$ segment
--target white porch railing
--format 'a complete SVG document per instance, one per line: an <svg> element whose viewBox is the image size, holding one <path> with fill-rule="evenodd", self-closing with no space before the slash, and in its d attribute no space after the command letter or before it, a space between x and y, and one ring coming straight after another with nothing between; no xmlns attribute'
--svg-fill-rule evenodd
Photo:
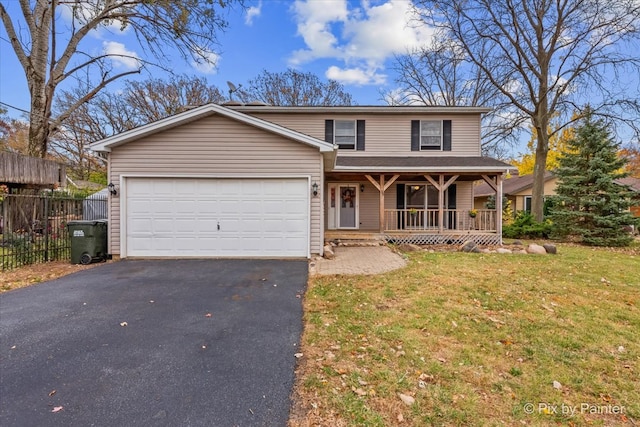
<svg viewBox="0 0 640 427"><path fill-rule="evenodd" d="M426 231L437 232L442 228L443 231L461 231L470 232L475 231L487 233L492 232L497 232L497 215L495 210L476 210L476 217L471 217L470 210L456 209L446 209L442 210L442 227L440 227L440 214L438 209L386 209L384 215L384 231Z"/></svg>

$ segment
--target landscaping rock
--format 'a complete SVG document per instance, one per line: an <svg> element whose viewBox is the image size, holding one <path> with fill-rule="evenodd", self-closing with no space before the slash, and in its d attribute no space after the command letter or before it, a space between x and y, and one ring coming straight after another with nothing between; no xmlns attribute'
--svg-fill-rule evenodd
<svg viewBox="0 0 640 427"><path fill-rule="evenodd" d="M521 246L523 246L523 243L519 240L514 240L512 243L512 245Z"/></svg>
<svg viewBox="0 0 640 427"><path fill-rule="evenodd" d="M550 254L557 254L557 249L555 245L551 244L544 244L543 246L547 253Z"/></svg>
<svg viewBox="0 0 640 427"><path fill-rule="evenodd" d="M411 396L400 393L398 393L399 398L407 405L410 406L414 404L416 399Z"/></svg>
<svg viewBox="0 0 640 427"><path fill-rule="evenodd" d="M335 254L331 245L325 245L324 248L323 253L324 251L323 257L326 259L330 260L335 258Z"/></svg>
<svg viewBox="0 0 640 427"><path fill-rule="evenodd" d="M528 247L527 246L526 252L530 254L539 254L543 255L548 253L547 252L544 247L536 244L531 243Z"/></svg>
<svg viewBox="0 0 640 427"><path fill-rule="evenodd" d="M495 252L502 254L509 254L513 253L513 251L509 249L505 248L499 248L495 250L497 251Z"/></svg>
<svg viewBox="0 0 640 427"><path fill-rule="evenodd" d="M483 248L479 249L480 254L481 253L485 253L486 254L491 253L490 249L486 248Z"/></svg>
<svg viewBox="0 0 640 427"><path fill-rule="evenodd" d="M419 246L414 244L406 243L398 246L398 250L402 251L403 252L411 252L420 251L423 249Z"/></svg>
<svg viewBox="0 0 640 427"><path fill-rule="evenodd" d="M460 251L468 253L479 253L480 251L477 245L474 241L470 240L466 242L460 247Z"/></svg>

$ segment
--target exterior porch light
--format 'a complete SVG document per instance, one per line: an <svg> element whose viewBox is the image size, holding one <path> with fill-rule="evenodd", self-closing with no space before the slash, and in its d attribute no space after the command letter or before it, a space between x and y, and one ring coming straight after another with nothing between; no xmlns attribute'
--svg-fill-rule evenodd
<svg viewBox="0 0 640 427"><path fill-rule="evenodd" d="M315 181L312 185L312 192L313 196L317 196L318 194L318 185Z"/></svg>
<svg viewBox="0 0 640 427"><path fill-rule="evenodd" d="M365 188L365 186L366 185L362 184L360 186L360 191L363 192L364 192Z"/></svg>
<svg viewBox="0 0 640 427"><path fill-rule="evenodd" d="M118 191L116 187L113 183L109 183L107 187L108 190L111 195L116 196L118 193Z"/></svg>

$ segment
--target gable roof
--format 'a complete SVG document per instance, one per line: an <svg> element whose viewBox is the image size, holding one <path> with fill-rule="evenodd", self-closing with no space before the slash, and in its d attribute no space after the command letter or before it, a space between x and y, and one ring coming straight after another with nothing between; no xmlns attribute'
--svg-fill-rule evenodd
<svg viewBox="0 0 640 427"><path fill-rule="evenodd" d="M112 148L122 145L128 142L185 124L212 115L217 114L246 124L316 148L321 152L331 152L336 149L333 145L322 140L310 136L229 108L216 104L207 104L166 118L121 133L90 144L89 148L94 151L105 152L110 152Z"/></svg>
<svg viewBox="0 0 640 427"><path fill-rule="evenodd" d="M533 174L516 176L506 179L502 182L504 195L512 195L533 187ZM474 188L474 197L482 197L494 195L495 191L485 182L482 183ZM556 176L551 172L545 171L544 181L545 183Z"/></svg>
<svg viewBox="0 0 640 427"><path fill-rule="evenodd" d="M615 181L616 183L624 185L629 186L631 190L637 193L640 193L640 178L630 177L624 177L626 178L622 178Z"/></svg>

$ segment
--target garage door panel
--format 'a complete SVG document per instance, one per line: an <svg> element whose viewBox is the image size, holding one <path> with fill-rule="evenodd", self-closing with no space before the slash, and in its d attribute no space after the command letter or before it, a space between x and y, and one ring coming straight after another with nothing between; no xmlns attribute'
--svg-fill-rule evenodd
<svg viewBox="0 0 640 427"><path fill-rule="evenodd" d="M279 256L300 257L307 256L309 248L309 192L307 180L286 178L266 179L196 179L174 178L127 178L126 183L126 256L153 257L157 256L184 257L231 256L240 257L251 256Z"/></svg>

